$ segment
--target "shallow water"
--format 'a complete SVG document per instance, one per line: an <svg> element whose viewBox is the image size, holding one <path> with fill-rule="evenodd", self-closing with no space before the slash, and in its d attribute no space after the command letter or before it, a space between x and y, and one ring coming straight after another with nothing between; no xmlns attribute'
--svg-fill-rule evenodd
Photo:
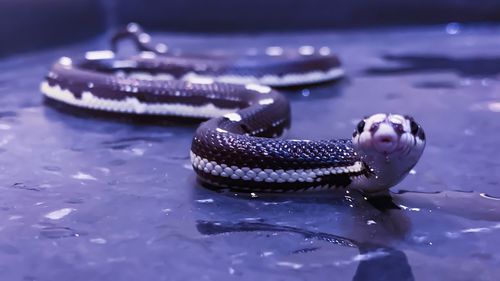
<svg viewBox="0 0 500 281"><path fill-rule="evenodd" d="M0 228L0 275L2 280L89 280L102 279L125 280L209 280L273 278L277 280L497 280L500 262L498 237L500 233L499 168L500 118L500 65L496 64L500 42L499 27L466 28L453 35L447 34L444 27L422 29L302 34L223 37L160 35L162 40L187 51L197 51L203 46L212 49L229 48L235 52L281 44L291 47L328 45L341 56L349 77L340 82L287 91L292 103L293 119L289 137L314 139L348 137L360 117L377 112L393 112L413 115L427 131L428 145L420 162L404 182L395 187L392 199L367 200L355 192L302 196L273 196L218 193L200 187L189 164L189 148L196 122L167 119L153 124L91 115L85 112L73 114L45 105L37 86L50 64L61 55L77 55L86 50L106 48L104 39L40 53L11 58L0 62L0 216L4 222Z"/></svg>

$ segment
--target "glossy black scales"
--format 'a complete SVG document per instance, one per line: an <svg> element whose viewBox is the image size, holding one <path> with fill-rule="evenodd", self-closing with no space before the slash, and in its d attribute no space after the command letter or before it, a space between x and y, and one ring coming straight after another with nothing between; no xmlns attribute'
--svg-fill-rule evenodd
<svg viewBox="0 0 500 281"><path fill-rule="evenodd" d="M239 186L253 190L279 189L294 190L320 185L339 186L348 186L352 177L361 173L361 165L348 140L315 141L289 140L276 139L290 127L290 104L282 94L266 85L299 85L330 80L342 75L338 58L325 47L317 50L310 46L303 46L295 50L278 47L269 47L260 53L251 53L238 57L227 55L190 55L168 51L167 45L152 44L150 36L142 31L139 26L132 24L112 37L112 50L91 51L79 58L63 57L53 65L41 86L41 90L48 99L79 107L135 115L167 115L211 119L205 122L197 129L192 143L191 158L195 170L203 182L219 186ZM129 57L118 52L118 45L124 39L132 39L139 52Z"/></svg>

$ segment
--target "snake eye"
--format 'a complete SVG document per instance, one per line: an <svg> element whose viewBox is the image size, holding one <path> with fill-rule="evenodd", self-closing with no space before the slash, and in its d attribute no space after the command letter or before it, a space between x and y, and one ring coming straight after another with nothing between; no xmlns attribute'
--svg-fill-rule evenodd
<svg viewBox="0 0 500 281"><path fill-rule="evenodd" d="M415 122L413 117L407 115L403 116L410 122L410 126L411 134L415 136L416 136L419 130L419 125Z"/></svg>
<svg viewBox="0 0 500 281"><path fill-rule="evenodd" d="M405 115L404 117L410 122L410 126L411 134L419 138L424 141L425 141L426 137L424 132L422 128L417 124L411 116L409 116Z"/></svg>
<svg viewBox="0 0 500 281"><path fill-rule="evenodd" d="M419 127L417 123L412 119L410 119L410 123L411 131L412 135L417 135L418 131L419 131Z"/></svg>
<svg viewBox="0 0 500 281"><path fill-rule="evenodd" d="M364 131L365 124L365 120L362 120L358 123L357 128L357 133L360 134Z"/></svg>

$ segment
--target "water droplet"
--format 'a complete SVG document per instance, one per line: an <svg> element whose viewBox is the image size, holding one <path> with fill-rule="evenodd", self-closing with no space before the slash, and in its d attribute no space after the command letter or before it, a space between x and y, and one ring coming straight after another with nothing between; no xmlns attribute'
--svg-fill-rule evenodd
<svg viewBox="0 0 500 281"><path fill-rule="evenodd" d="M278 56L282 55L284 51L283 48L282 48L278 46L271 46L273 47L268 47L265 52L267 55L272 56Z"/></svg>
<svg viewBox="0 0 500 281"><path fill-rule="evenodd" d="M330 48L326 47L321 47L319 50L319 54L323 56L325 56L330 55L331 51Z"/></svg>
<svg viewBox="0 0 500 281"><path fill-rule="evenodd" d="M302 268L303 266L303 264L296 263L284 261L281 261L276 263L279 266L288 267L296 270Z"/></svg>
<svg viewBox="0 0 500 281"><path fill-rule="evenodd" d="M46 214L45 217L46 218L53 220L58 220L70 214L70 213L75 210L71 208L63 208Z"/></svg>
<svg viewBox="0 0 500 281"><path fill-rule="evenodd" d="M488 109L493 112L500 112L500 102L492 102L488 103Z"/></svg>
<svg viewBox="0 0 500 281"><path fill-rule="evenodd" d="M59 63L64 66L68 67L72 65L72 60L68 57L62 57L59 59Z"/></svg>
<svg viewBox="0 0 500 281"><path fill-rule="evenodd" d="M201 203L212 203L215 201L211 198L207 198L209 199L200 199L196 200L196 202Z"/></svg>
<svg viewBox="0 0 500 281"><path fill-rule="evenodd" d="M155 46L157 52L162 53L166 53L168 49L167 45L166 45L162 43L158 44L157 43L156 48Z"/></svg>
<svg viewBox="0 0 500 281"><path fill-rule="evenodd" d="M480 193L480 196L487 199L496 200L500 200L500 198L489 195L485 193Z"/></svg>
<svg viewBox="0 0 500 281"><path fill-rule="evenodd" d="M298 51L300 55L307 56L314 54L315 50L316 49L312 46L311 46L305 45L307 46L301 46Z"/></svg>
<svg viewBox="0 0 500 281"><path fill-rule="evenodd" d="M105 239L101 238L93 238L89 240L91 243L100 244L105 244L108 242Z"/></svg>
<svg viewBox="0 0 500 281"><path fill-rule="evenodd" d="M452 23L447 24L445 29L447 34L454 35L459 34L461 30L461 26L460 24L456 22L452 22Z"/></svg>
<svg viewBox="0 0 500 281"><path fill-rule="evenodd" d="M77 172L79 173L72 175L72 178L80 180L96 180L98 179L92 176L92 175L81 172Z"/></svg>
<svg viewBox="0 0 500 281"><path fill-rule="evenodd" d="M149 43L151 40L151 38L149 34L143 33L141 34L140 34L138 38L141 43Z"/></svg>
<svg viewBox="0 0 500 281"><path fill-rule="evenodd" d="M132 23L134 22L130 23L127 26L127 30L130 32L134 33L138 31L139 29L139 25L136 23Z"/></svg>

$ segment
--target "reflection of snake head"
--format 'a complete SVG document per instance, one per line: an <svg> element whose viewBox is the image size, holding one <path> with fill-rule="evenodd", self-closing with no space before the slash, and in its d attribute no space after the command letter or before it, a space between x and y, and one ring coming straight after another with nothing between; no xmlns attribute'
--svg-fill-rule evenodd
<svg viewBox="0 0 500 281"><path fill-rule="evenodd" d="M209 221L199 220L196 225L199 232L204 235L215 235L227 233L244 232L284 232L293 233L301 235L305 238L312 238L340 246L351 247L357 247L360 253L351 261L355 262L359 261L359 265L353 278L354 281L397 280L413 281L414 279L412 271L405 253L399 250L386 246L369 243L361 243L351 239L336 235L322 232L316 232L304 229L289 226L268 224L263 222L241 222ZM306 253L311 250L317 250L317 248L309 248L292 252L296 254Z"/></svg>
<svg viewBox="0 0 500 281"><path fill-rule="evenodd" d="M306 238L313 238L335 244L348 247L356 247L357 242L348 238L326 233L314 232L290 226L274 225L261 222L236 222L208 221L198 220L196 225L199 232L205 235L215 235L227 233L242 232L253 232L257 231L274 232L286 232L299 234Z"/></svg>
<svg viewBox="0 0 500 281"><path fill-rule="evenodd" d="M370 177L360 177L358 181L353 183L354 187L362 187L364 191L374 192L384 190L396 184L404 178L415 165L420 157L425 146L425 135L421 126L416 123L412 117L393 114L375 114L360 121L352 138L354 146L363 159L364 163L369 167L373 175Z"/></svg>

